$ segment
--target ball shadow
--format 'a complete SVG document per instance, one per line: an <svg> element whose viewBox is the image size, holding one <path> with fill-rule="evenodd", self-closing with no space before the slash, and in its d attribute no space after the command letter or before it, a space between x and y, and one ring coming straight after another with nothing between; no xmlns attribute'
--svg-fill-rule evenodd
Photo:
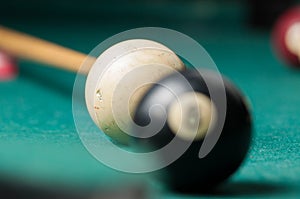
<svg viewBox="0 0 300 199"><path fill-rule="evenodd" d="M249 196L247 197L256 196L261 196L261 197L269 195L280 194L287 192L288 192L288 188L287 186L283 184L270 182L250 181L241 181L239 182L230 182L226 183L215 190L215 193L211 193L212 195L216 195L229 196L227 197L233 196L237 197L242 196Z"/></svg>
<svg viewBox="0 0 300 199"><path fill-rule="evenodd" d="M189 195L193 197L197 196L218 197L264 197L279 194L283 194L289 192L291 188L286 185L282 183L265 182L257 181L239 181L237 182L229 182L225 183L214 189L208 190L206 189L205 191L201 190L195 190L192 192L187 193L181 192L178 193L180 194Z"/></svg>

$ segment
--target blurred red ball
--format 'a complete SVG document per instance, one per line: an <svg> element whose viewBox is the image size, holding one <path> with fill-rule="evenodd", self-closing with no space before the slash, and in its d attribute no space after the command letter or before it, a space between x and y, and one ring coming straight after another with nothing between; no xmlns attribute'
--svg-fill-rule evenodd
<svg viewBox="0 0 300 199"><path fill-rule="evenodd" d="M286 41L286 34L290 27L296 23L300 22L300 6L298 6L290 9L281 16L275 24L272 36L273 43L275 50L279 57L280 57L288 64L292 66L300 68L300 64L299 57L295 54L294 54L287 48Z"/></svg>
<svg viewBox="0 0 300 199"><path fill-rule="evenodd" d="M13 57L6 53L2 51L0 51L0 81L5 81L13 79L18 75L18 69L16 59L13 58Z"/></svg>

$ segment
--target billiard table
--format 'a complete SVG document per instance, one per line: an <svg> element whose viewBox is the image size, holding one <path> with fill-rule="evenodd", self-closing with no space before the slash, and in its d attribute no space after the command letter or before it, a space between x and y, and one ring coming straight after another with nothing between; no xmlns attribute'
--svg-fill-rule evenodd
<svg viewBox="0 0 300 199"><path fill-rule="evenodd" d="M2 23L7 26L59 44L81 52L88 53L103 40L117 33L133 28L147 26L159 26L174 29L190 36L200 43L212 57L221 73L233 81L236 86L248 97L253 118L254 130L250 150L245 160L239 169L230 179L215 190L204 193L183 194L168 189L150 175L142 175L122 173L108 167L96 160L84 147L77 133L72 114L72 91L76 74L26 60L18 60L20 73L16 79L0 82L0 194L27 198L59 196L63 198L88 198L97 192L96 196L125 197L127 192L129 198L142 198L150 192L158 198L187 198L210 197L218 198L229 197L246 198L250 197L287 198L300 198L300 91L300 72L291 68L279 61L274 54L270 40L270 30L254 29L237 20L230 22L191 21L187 23L178 23L170 18L159 22L132 20L121 24L114 21L109 22L89 21L76 21L68 18L61 20L36 20L8 19Z"/></svg>

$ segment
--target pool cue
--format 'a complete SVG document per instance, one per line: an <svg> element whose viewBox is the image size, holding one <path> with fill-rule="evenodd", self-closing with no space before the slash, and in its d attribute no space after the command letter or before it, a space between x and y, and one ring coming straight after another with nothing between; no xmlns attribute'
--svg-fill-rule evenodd
<svg viewBox="0 0 300 199"><path fill-rule="evenodd" d="M84 74L88 73L90 68L96 59L87 55L67 48L26 34L1 26L0 27L0 49L16 57L25 59L49 65L65 70L74 72L78 72L83 63L88 66L79 71Z"/></svg>

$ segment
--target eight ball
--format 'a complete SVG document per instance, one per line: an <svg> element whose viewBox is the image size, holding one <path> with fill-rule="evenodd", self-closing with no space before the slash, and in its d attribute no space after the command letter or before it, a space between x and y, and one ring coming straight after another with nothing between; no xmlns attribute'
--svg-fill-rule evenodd
<svg viewBox="0 0 300 199"><path fill-rule="evenodd" d="M190 142L189 147L180 157L158 172L168 174L161 178L173 189L184 192L197 192L205 191L214 187L226 179L238 169L246 155L250 145L252 128L250 112L243 96L240 91L236 88L227 80L222 77L223 85L216 82L217 74L210 72L199 72L195 70L185 70L185 71L172 74L162 79L150 89L142 99L137 107L134 117L134 121L138 125L146 128L142 132L140 128L133 128L134 135L148 138L136 138L137 143L150 147L151 150L157 150L163 147L175 139L177 148ZM208 88L213 89L218 92L225 88L226 104L225 118L220 136L216 144L210 152L203 158L199 158L199 150L204 141L205 137L215 135L216 127L220 120L221 108L216 101L212 99ZM176 147L171 151L164 151L159 154L161 161L167 162L176 152ZM156 129L146 127L159 127L161 124L164 120L163 126L154 136L148 136ZM192 135L190 129L194 129L196 125L197 131Z"/></svg>

